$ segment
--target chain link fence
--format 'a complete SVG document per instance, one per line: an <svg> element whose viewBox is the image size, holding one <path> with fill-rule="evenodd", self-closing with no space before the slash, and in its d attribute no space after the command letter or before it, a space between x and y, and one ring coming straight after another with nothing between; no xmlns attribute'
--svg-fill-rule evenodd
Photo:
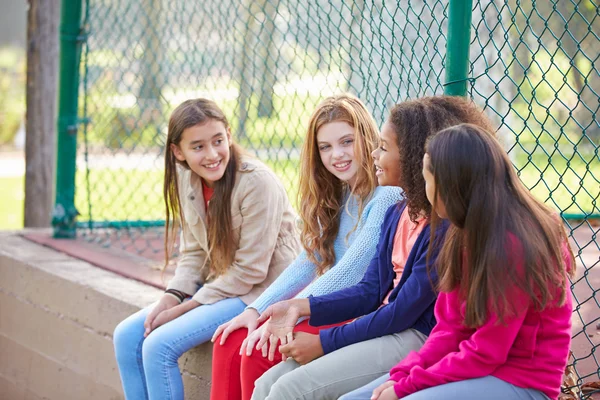
<svg viewBox="0 0 600 400"><path fill-rule="evenodd" d="M600 186L600 160L599 156L600 128L597 115L600 110L600 85L598 59L600 47L600 3L592 1L553 0L541 2L497 1L477 1L473 9L473 34L470 49L469 94L498 123L500 135L523 182L536 196L562 213L580 267L572 287L577 305L573 321L575 327L570 384L599 380L598 332L600 317L600 304L597 292L600 288L599 232ZM572 394L586 398L592 396L591 389L583 393L571 389Z"/></svg>
<svg viewBox="0 0 600 400"><path fill-rule="evenodd" d="M160 257L164 209L162 197L163 150L170 111L185 99L204 96L215 100L227 114L238 142L273 168L283 180L292 199L296 198L299 150L309 116L322 97L350 90L363 100L380 124L393 104L409 98L445 93L446 44L450 33L448 1L398 0L394 1L330 0L324 3L305 0L205 0L199 3L181 0L85 0L81 59L78 144L75 205L78 211L77 234L108 246L133 249L140 254ZM565 219L581 269L572 287L578 303L574 322L580 330L575 334L574 365L577 384L599 378L596 325L600 320L600 304L595 292L600 288L598 252L600 245L598 221L600 217L599 96L600 4L594 0L552 0L538 2L473 0L468 85L468 95L494 119L500 137L524 182L538 198L557 209Z"/></svg>

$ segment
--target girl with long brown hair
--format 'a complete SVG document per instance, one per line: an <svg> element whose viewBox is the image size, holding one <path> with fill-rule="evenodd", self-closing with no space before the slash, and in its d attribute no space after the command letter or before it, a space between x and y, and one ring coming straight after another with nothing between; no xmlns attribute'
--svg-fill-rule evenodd
<svg viewBox="0 0 600 400"><path fill-rule="evenodd" d="M226 117L214 102L204 99L187 100L174 110L169 121L165 158L164 193L166 209L165 266L172 251L175 233L181 227L180 254L174 276L159 301L131 316L118 325L114 333L115 352L126 399L184 399L183 385L177 361L184 352L210 339L219 325L239 314L263 292L297 256L300 245L295 229L295 215L283 186L275 174L259 161L245 156L233 141Z"/></svg>
<svg viewBox="0 0 600 400"><path fill-rule="evenodd" d="M433 311L436 295L433 285L435 274L429 275L428 268L434 262L448 224L431 225L431 207L427 199L424 180L421 173L425 142L434 133L444 128L463 122L469 122L488 127L489 121L477 106L463 98L436 96L402 102L393 107L380 135L380 145L373 153L379 184L398 185L404 189L405 199L389 208L384 218L375 256L358 284L329 294L285 301L273 305L261 315L261 320L269 318L262 341L284 339L281 352L292 358L267 371L256 383L252 400L336 399L382 375L411 351L419 349L435 324ZM319 335L312 335L299 332L289 334L291 328L300 317L309 317L310 325L319 326L352 320L345 324L320 330Z"/></svg>
<svg viewBox="0 0 600 400"><path fill-rule="evenodd" d="M427 187L427 196L437 216L451 223L437 263L439 297L435 309L437 324L423 347L403 360L378 382L374 382L359 393L349 394L345 399L465 399L525 399L538 400L557 399L570 347L572 303L568 276L574 273L574 259L567 240L564 228L555 212L534 198L519 179L506 153L491 133L474 125L463 124L440 131L428 142L423 161L423 174Z"/></svg>
<svg viewBox="0 0 600 400"><path fill-rule="evenodd" d="M272 345L267 358L252 350L261 330L256 330L258 316L270 305L281 300L325 294L353 285L359 281L374 253L384 215L388 208L402 197L399 187L378 187L371 153L377 144L377 127L372 117L361 101L352 95L344 94L326 98L316 109L310 119L301 155L299 202L301 222L301 240L304 250L288 269L242 314L219 328L214 335L211 399L249 399L254 388L254 382L263 372L282 360L281 353ZM296 332L318 333L318 329L311 328L305 321L294 328Z"/></svg>

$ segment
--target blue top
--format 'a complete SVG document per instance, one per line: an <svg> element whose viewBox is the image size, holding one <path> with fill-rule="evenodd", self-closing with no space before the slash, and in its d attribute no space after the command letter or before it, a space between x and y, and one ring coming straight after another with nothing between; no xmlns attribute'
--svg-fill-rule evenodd
<svg viewBox="0 0 600 400"><path fill-rule="evenodd" d="M262 293L260 297L247 307L256 309L260 314L269 306L279 301L286 300L294 297L305 298L311 295L318 296L334 292L356 284L361 278L374 255L381 230L381 226L386 212L390 205L397 203L403 197L401 189L397 187L377 187L371 199L364 207L360 220L357 226L358 202L355 197L350 198L345 207L341 210L339 230L334 242L335 261L333 266L322 275L317 278L316 265L307 258L306 252L302 251L293 263ZM356 226L355 230L347 237L349 232Z"/></svg>
<svg viewBox="0 0 600 400"><path fill-rule="evenodd" d="M436 322L433 311L437 295L432 284L437 278L434 268L427 268L427 255L430 239L430 224L426 224L411 250L399 283L390 294L389 303L382 306L383 301L393 286L394 272L392 262L392 253L394 238L401 215L407 205L404 201L389 208L385 216L376 253L361 281L353 286L327 295L316 297L309 297L311 316L309 321L311 325L318 326L342 322L357 317L361 317L347 324L332 328L320 330L321 343L325 354L332 352L345 346L413 328L426 335L430 333ZM429 259L430 266L434 262L441 247L442 240L449 225L445 220L438 228L435 236L437 244Z"/></svg>

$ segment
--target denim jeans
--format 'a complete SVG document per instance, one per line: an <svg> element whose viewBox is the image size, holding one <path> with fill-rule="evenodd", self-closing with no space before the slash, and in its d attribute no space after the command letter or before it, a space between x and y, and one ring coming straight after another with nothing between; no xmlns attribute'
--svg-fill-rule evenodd
<svg viewBox="0 0 600 400"><path fill-rule="evenodd" d="M490 376L485 377L455 382L429 388L415 393L404 398L406 400L446 399L451 400L477 400L481 399L498 400L512 399L519 400L549 400L546 395L536 390L520 388L497 378ZM373 390L388 380L389 380L389 373L370 383L339 398L339 400L370 400Z"/></svg>
<svg viewBox="0 0 600 400"><path fill-rule="evenodd" d="M177 361L181 355L190 349L210 340L219 325L233 318L242 312L246 306L239 298L229 298L210 305L202 305L165 324L152 331L148 337L144 338L144 321L155 304L137 312L120 323L115 330L113 338L117 362L126 400L168 400L184 400L183 384Z"/></svg>

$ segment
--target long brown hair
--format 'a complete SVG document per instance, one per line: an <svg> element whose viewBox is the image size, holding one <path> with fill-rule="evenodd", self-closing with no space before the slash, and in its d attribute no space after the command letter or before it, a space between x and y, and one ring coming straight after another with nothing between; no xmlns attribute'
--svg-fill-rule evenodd
<svg viewBox="0 0 600 400"><path fill-rule="evenodd" d="M436 189L433 202L442 201L451 224L437 262L440 290L446 292L458 289L462 299L466 302L465 325L476 328L486 322L489 307L501 319L517 311L511 301L511 287L517 287L526 292L535 308L542 311L558 292L562 304L566 296L568 266L562 251L567 240L565 230L555 212L533 197L519 179L507 155L492 133L474 125L463 124L440 131L427 144L426 151L430 158L430 170L434 177ZM570 273L574 272L573 256L571 252L571 263Z"/></svg>
<svg viewBox="0 0 600 400"><path fill-rule="evenodd" d="M392 108L388 120L396 134L397 145L400 153L400 184L405 194L410 219L414 222L424 213L427 219L431 213L431 206L426 197L425 184L422 174L422 163L425 150L425 143L430 136L442 129L461 123L470 123L491 129L491 122L475 104L461 97L443 96L434 96L432 97L424 97L399 103Z"/></svg>
<svg viewBox="0 0 600 400"><path fill-rule="evenodd" d="M171 143L178 146L181 141L184 130L191 127L204 124L211 120L221 122L227 130L230 124L221 109L212 101L205 99L192 99L184 102L173 111L169 121L165 155L165 170L163 191L164 195L166 212L165 233L165 267L167 266L174 247L176 230L180 224L185 229L185 224L181 224L184 218L181 206L178 171L178 164L184 168L189 169L187 162L181 162L176 159L171 149ZM214 183L213 201L209 203L207 214L210 221L207 227L211 273L217 276L225 272L231 263L237 244L234 237L231 218L231 196L235 182L241 149L231 141L230 146L230 158L225 171L223 177Z"/></svg>
<svg viewBox="0 0 600 400"><path fill-rule="evenodd" d="M317 132L325 124L339 121L346 122L355 129L354 152L354 162L359 164L356 181L350 192L358 198L358 223L365 205L375 190L377 183L371 152L376 148L378 130L374 120L362 102L352 95L343 94L326 98L317 108L311 117L305 141L302 149L299 196L300 214L302 221L301 241L310 261L316 264L319 276L334 264L335 258L333 244L339 230L339 214L343 207L343 199L345 184L328 171L321 161L317 140Z"/></svg>

